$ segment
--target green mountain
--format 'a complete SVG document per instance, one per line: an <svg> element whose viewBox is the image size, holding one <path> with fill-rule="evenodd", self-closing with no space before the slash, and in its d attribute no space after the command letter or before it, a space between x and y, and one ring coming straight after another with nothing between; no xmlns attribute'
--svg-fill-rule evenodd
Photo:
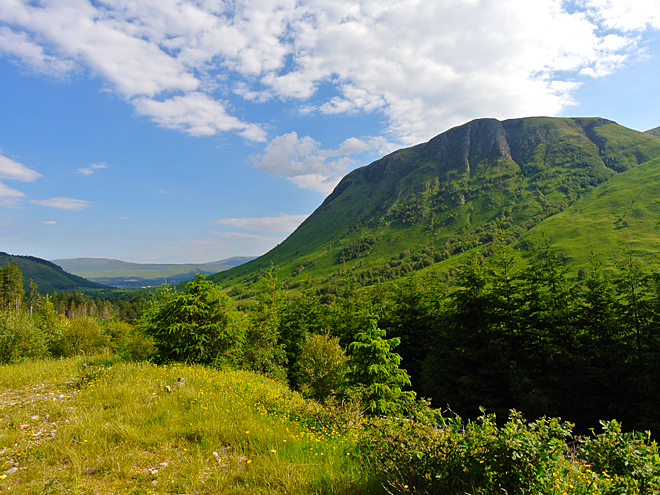
<svg viewBox="0 0 660 495"><path fill-rule="evenodd" d="M189 281L199 273L210 275L229 269L254 259L253 257L234 257L214 262L198 264L146 264L126 262L118 260L102 258L90 258L60 259L51 261L69 272L99 283L111 286L125 288L132 287L155 286L165 283L176 284Z"/></svg>
<svg viewBox="0 0 660 495"><path fill-rule="evenodd" d="M511 242L519 241L544 221L558 215L610 182L617 190L618 199L610 204L623 231L633 216L644 223L643 232L655 231L656 210L652 204L639 209L639 189L630 189L626 177L636 184L648 184L647 193L653 194L654 170L660 172L660 139L651 133L638 132L601 118L556 118L535 117L509 120L479 119L449 130L426 143L400 150L348 174L315 212L287 239L262 257L213 277L216 282L233 286L236 295L257 278L255 274L273 264L279 269L278 276L289 279L291 287L309 277L321 284L331 284L349 268L361 283L368 284L395 278L419 269L432 269L445 266L461 253L488 245L496 235L503 235ZM648 252L655 241L651 234L645 236L643 243ZM632 174L641 164L648 167L639 170L640 177ZM547 234L556 225L548 223L545 227ZM570 235L566 233L565 244L571 244ZM594 203L594 214L598 215L598 206ZM576 246L581 253L585 246ZM655 197L660 199L660 187ZM568 223L574 218L567 214Z"/></svg>
<svg viewBox="0 0 660 495"><path fill-rule="evenodd" d="M19 266L23 275L24 283L24 288L27 290L29 286L29 280L32 279L38 286L39 293L51 293L56 290L59 291L72 291L89 292L90 290L109 289L109 287L66 272L59 266L49 261L31 256L25 256L11 255L0 251L0 266L5 266L9 264L13 261Z"/></svg>
<svg viewBox="0 0 660 495"><path fill-rule="evenodd" d="M660 127L658 127L647 131L646 132L655 136L660 137Z"/></svg>

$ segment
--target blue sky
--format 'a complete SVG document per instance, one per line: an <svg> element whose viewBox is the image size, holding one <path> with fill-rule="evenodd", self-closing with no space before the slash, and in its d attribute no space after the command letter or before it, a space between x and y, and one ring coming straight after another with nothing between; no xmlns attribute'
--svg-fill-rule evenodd
<svg viewBox="0 0 660 495"><path fill-rule="evenodd" d="M0 251L44 258L106 257L138 262L207 262L234 256L259 256L287 237L319 204L345 174L396 149L421 142L474 118L491 117L502 119L536 115L601 116L641 131L660 126L660 0L363 0L0 0Z"/></svg>

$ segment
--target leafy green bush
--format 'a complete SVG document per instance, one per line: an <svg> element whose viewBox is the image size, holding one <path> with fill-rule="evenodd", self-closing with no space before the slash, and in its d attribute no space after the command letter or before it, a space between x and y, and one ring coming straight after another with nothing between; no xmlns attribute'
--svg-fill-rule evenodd
<svg viewBox="0 0 660 495"><path fill-rule="evenodd" d="M601 421L602 433L583 441L580 457L595 471L609 477L615 493L628 493L655 494L660 493L660 459L657 444L650 439L650 431L645 434L636 431L623 433L619 422L612 420L611 422Z"/></svg>
<svg viewBox="0 0 660 495"><path fill-rule="evenodd" d="M38 305L38 312L34 314L33 318L36 325L44 335L49 352L53 355L57 355L58 351L57 349L62 337L63 330L68 324L68 319L64 315L57 312L50 296L45 296L39 298Z"/></svg>
<svg viewBox="0 0 660 495"><path fill-rule="evenodd" d="M93 354L110 347L110 339L103 333L101 325L95 318L87 316L81 316L73 319L63 328L61 337L56 348L56 355L63 357L70 357L83 354Z"/></svg>
<svg viewBox="0 0 660 495"><path fill-rule="evenodd" d="M106 334L110 340L112 349L120 359L130 361L143 361L148 360L155 356L156 350L153 339L143 334L132 325L119 321L106 321L104 325Z"/></svg>
<svg viewBox="0 0 660 495"><path fill-rule="evenodd" d="M211 282L205 280L203 275L197 275L195 279L187 284L185 292L178 294L172 292L166 287L139 320L138 327L143 333L153 338L158 352L158 359L163 362L172 361L206 364L219 364L234 361L244 339L244 332L238 312L234 309L229 298Z"/></svg>
<svg viewBox="0 0 660 495"><path fill-rule="evenodd" d="M300 389L304 396L322 401L338 392L344 386L347 358L339 343L339 338L322 335L308 335L303 343L298 361L300 385Z"/></svg>
<svg viewBox="0 0 660 495"><path fill-rule="evenodd" d="M376 419L362 433L359 443L360 454L371 471L383 476L383 484L390 493L448 494L538 494L553 495L612 494L645 495L658 493L660 478L660 464L657 445L646 437L635 433L622 434L618 423L601 422L605 432L588 440L572 437L573 425L555 418L543 418L528 424L517 411L511 411L508 421L499 428L493 414L484 414L475 421L465 423L459 418L441 418L437 422L425 421Z"/></svg>
<svg viewBox="0 0 660 495"><path fill-rule="evenodd" d="M30 314L11 311L4 311L0 313L0 363L11 363L19 361L23 359L45 357L48 353L45 336L35 324Z"/></svg>

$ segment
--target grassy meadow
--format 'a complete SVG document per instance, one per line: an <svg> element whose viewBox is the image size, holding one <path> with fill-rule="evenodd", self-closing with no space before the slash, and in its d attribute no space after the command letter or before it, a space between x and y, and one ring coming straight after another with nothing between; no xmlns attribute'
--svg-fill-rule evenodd
<svg viewBox="0 0 660 495"><path fill-rule="evenodd" d="M334 417L332 409L302 399L298 394L271 380L249 372L216 370L199 366L116 363L108 355L91 359L79 358L31 361L0 367L0 491L22 494L35 493L136 493L234 494L245 493L327 493L348 494L371 493L367 478L353 457L361 415ZM167 391L180 377L185 379L184 385Z"/></svg>

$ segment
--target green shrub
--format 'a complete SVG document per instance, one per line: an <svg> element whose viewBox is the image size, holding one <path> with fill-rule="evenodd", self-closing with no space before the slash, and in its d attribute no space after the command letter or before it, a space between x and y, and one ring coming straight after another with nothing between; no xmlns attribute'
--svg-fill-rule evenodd
<svg viewBox="0 0 660 495"><path fill-rule="evenodd" d="M58 343L56 355L63 357L70 357L83 354L93 354L110 347L110 339L103 333L101 325L95 318L87 316L81 316L73 319L63 328L61 337Z"/></svg>
<svg viewBox="0 0 660 495"><path fill-rule="evenodd" d="M436 422L380 419L373 420L360 436L359 449L366 466L375 474L383 476L383 485L391 493L448 494L486 494L569 495L604 494L650 495L660 493L660 461L656 444L643 435L632 433L623 435L617 422L603 422L604 433L588 440L572 438L572 425L555 418L542 418L528 424L517 411L511 411L508 421L499 428L493 415L483 414L477 421L464 423L460 418L443 418Z"/></svg>
<svg viewBox="0 0 660 495"><path fill-rule="evenodd" d="M300 382L300 389L304 396L322 401L340 391L344 384L347 358L339 343L339 338L323 335L308 335L301 347L301 352L298 362Z"/></svg>
<svg viewBox="0 0 660 495"><path fill-rule="evenodd" d="M0 313L0 362L5 364L19 361L23 359L46 357L48 353L45 336L35 324L33 319L29 314L25 313L10 311L4 311Z"/></svg>
<svg viewBox="0 0 660 495"><path fill-rule="evenodd" d="M601 421L602 433L583 441L580 456L594 471L603 475L607 474L616 493L629 493L652 494L660 493L660 459L657 444L650 439L650 433L632 432L623 433L619 422L612 420L611 422Z"/></svg>
<svg viewBox="0 0 660 495"><path fill-rule="evenodd" d="M51 355L57 355L60 341L62 337L63 330L68 324L68 319L64 315L57 312L52 301L50 296L44 296L39 299L38 306L38 312L34 314L33 318L36 325L44 335L48 349Z"/></svg>
<svg viewBox="0 0 660 495"><path fill-rule="evenodd" d="M104 323L105 329L105 334L109 337L112 349L120 359L128 361L143 361L148 360L154 357L156 353L156 349L152 338L144 335L137 329L133 326L127 323L119 321L107 321Z"/></svg>

